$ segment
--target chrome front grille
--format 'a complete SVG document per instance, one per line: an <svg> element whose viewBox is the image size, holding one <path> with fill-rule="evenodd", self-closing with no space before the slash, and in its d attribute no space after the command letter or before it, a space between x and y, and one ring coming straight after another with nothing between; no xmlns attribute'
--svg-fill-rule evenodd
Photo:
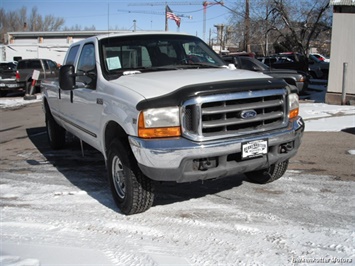
<svg viewBox="0 0 355 266"><path fill-rule="evenodd" d="M287 93L285 89L274 89L268 90L244 91L235 93L203 96L188 100L182 107L183 134L188 138L199 141L246 135L272 130L286 126L287 122Z"/></svg>

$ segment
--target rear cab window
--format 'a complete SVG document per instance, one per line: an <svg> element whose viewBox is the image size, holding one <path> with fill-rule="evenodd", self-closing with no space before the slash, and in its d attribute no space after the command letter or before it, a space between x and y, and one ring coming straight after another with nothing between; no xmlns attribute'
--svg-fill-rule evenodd
<svg viewBox="0 0 355 266"><path fill-rule="evenodd" d="M29 60L28 68L33 69L42 69L42 66L40 60L31 60L30 62Z"/></svg>

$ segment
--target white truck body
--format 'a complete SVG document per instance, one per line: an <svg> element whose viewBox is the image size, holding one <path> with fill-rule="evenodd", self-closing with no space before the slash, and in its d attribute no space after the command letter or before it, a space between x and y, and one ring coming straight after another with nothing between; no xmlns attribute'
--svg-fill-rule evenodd
<svg viewBox="0 0 355 266"><path fill-rule="evenodd" d="M225 65L223 61L198 38L183 34L161 33L134 33L118 35L93 37L74 44L69 49L58 79L42 81L48 135L53 148L62 148L63 136L53 130L60 132L68 131L95 148L103 154L109 168L110 183L115 201L124 213L130 214L143 211L150 207L148 203L131 205L133 195L143 193L150 203L152 191L140 189L136 191L130 185L129 175L122 168L124 157L118 150L124 148L130 159L130 168L136 177L144 176L146 180L166 181L187 182L214 178L243 173L252 173L256 176L264 176L263 172L268 172L268 182L281 177L287 167L288 159L296 154L304 128L302 118L298 116L298 97L285 82L254 72L232 69ZM156 49L167 52L170 61L161 65L154 65ZM81 71L83 61L91 57L91 70ZM128 62L134 66L127 67Z"/></svg>

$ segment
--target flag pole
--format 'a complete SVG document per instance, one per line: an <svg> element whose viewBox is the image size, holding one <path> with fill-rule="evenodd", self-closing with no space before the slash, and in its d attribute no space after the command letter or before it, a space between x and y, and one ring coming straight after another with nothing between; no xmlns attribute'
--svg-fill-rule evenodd
<svg viewBox="0 0 355 266"><path fill-rule="evenodd" d="M165 14L165 31L168 31L168 18L167 14L168 10L166 9L168 9L168 5L166 3Z"/></svg>

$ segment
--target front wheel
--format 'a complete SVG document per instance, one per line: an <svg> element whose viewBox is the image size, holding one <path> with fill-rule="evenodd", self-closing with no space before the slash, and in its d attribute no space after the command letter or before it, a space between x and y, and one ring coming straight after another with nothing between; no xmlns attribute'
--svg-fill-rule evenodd
<svg viewBox="0 0 355 266"><path fill-rule="evenodd" d="M127 215L139 213L146 211L152 206L154 197L152 180L147 177L141 172L133 155L129 147L117 139L112 141L109 147L108 156L108 174L111 191L115 202L122 212Z"/></svg>
<svg viewBox="0 0 355 266"><path fill-rule="evenodd" d="M287 160L280 163L272 164L269 168L251 172L249 172L245 174L248 178L250 180L255 183L264 184L272 182L282 177L286 171L288 166L289 161Z"/></svg>

